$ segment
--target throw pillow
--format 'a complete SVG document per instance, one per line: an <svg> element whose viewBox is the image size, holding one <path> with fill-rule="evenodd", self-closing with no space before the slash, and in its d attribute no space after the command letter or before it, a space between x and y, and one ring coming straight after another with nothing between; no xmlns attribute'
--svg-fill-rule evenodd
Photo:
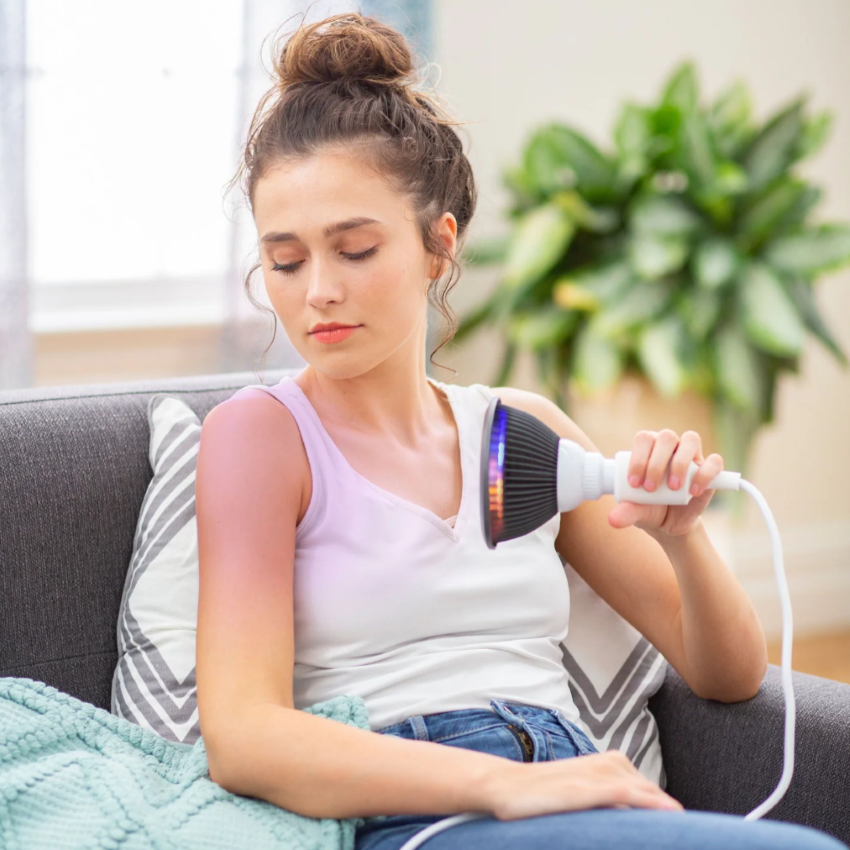
<svg viewBox="0 0 850 850"><path fill-rule="evenodd" d="M668 662L658 649L596 593L567 561L562 560L567 574L570 592L570 619L568 635L561 645L573 700L579 711L581 727L600 752L617 749L625 753L641 773L665 790L666 779L657 724L647 702L664 683Z"/></svg>
<svg viewBox="0 0 850 850"><path fill-rule="evenodd" d="M149 400L150 446L149 454L153 475L141 509L119 614L119 659L113 679L112 712L172 740L191 744L200 736L194 671L198 588L198 558L194 492L195 470L202 426L197 416L182 400L160 393ZM664 681L667 663L659 651L591 589L563 558L571 595L570 629L561 647L572 694L580 715L582 728L600 752L615 748L624 752L643 775L665 788L666 781L657 726L647 703Z"/></svg>
<svg viewBox="0 0 850 850"><path fill-rule="evenodd" d="M200 736L195 677L195 646L198 597L198 558L195 507L195 472L201 432L200 418L181 400L161 393L150 397L147 412L150 429L149 459L153 473L139 513L132 554L119 609L117 634L119 659L112 678L111 713L147 728L172 741L193 744Z"/></svg>

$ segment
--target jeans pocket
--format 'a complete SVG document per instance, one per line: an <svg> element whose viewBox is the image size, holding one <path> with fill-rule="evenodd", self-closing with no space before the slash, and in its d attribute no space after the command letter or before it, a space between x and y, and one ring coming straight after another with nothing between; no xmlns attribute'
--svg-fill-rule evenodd
<svg viewBox="0 0 850 850"><path fill-rule="evenodd" d="M600 752L599 751L583 730L576 724L570 721L561 713L557 711L552 711L555 717L564 731L565 736L569 738L577 750L579 755L587 755Z"/></svg>

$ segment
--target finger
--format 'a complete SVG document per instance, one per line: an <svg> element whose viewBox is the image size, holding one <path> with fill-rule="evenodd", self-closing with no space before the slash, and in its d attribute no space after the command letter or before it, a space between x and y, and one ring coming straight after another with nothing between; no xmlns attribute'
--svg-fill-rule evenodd
<svg viewBox="0 0 850 850"><path fill-rule="evenodd" d="M685 431L681 437L671 463L668 485L671 489L676 490L686 481L691 462L696 461L698 464L702 462L701 441L700 435L693 431Z"/></svg>
<svg viewBox="0 0 850 850"><path fill-rule="evenodd" d="M707 484L718 474L723 471L724 465L723 458L718 454L712 453L701 465L692 482L690 493L696 497L700 496L703 492Z"/></svg>
<svg viewBox="0 0 850 850"><path fill-rule="evenodd" d="M633 808L672 809L684 810L680 803L667 795L657 787L653 789L631 784L625 787L621 787L615 791L614 806L624 805Z"/></svg>
<svg viewBox="0 0 850 850"><path fill-rule="evenodd" d="M647 465L656 436L656 431L640 430L635 437L629 465L628 478L630 485L636 488L642 485L646 477Z"/></svg>
<svg viewBox="0 0 850 850"><path fill-rule="evenodd" d="M641 519L642 515L640 511L640 506L632 502L624 501L619 503L610 513L608 519L611 526L619 529L628 527Z"/></svg>
<svg viewBox="0 0 850 850"><path fill-rule="evenodd" d="M646 490L651 492L657 489L665 478L667 467L680 441L678 434L670 429L664 429L657 434L648 462L646 476L643 485Z"/></svg>

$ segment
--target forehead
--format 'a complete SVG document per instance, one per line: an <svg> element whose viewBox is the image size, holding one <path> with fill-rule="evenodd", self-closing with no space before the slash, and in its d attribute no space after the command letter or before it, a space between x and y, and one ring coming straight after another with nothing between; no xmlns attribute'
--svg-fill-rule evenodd
<svg viewBox="0 0 850 850"><path fill-rule="evenodd" d="M395 224L411 216L405 198L393 189L388 182L366 166L361 159L343 151L317 154L298 160L280 163L269 170L254 186L253 213L258 225L273 226L298 231L307 227L320 227L329 222L353 216L364 216Z"/></svg>

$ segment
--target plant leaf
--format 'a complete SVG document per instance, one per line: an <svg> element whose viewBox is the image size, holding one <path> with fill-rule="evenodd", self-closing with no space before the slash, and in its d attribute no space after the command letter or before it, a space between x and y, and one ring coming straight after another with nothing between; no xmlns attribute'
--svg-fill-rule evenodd
<svg viewBox="0 0 850 850"><path fill-rule="evenodd" d="M460 342L474 332L483 323L492 318L498 299L497 297L492 297L480 304L468 313L459 319L458 324L453 337L453 341Z"/></svg>
<svg viewBox="0 0 850 850"><path fill-rule="evenodd" d="M594 332L618 340L625 334L660 315L670 303L675 284L669 279L636 282L619 300L608 309L594 316Z"/></svg>
<svg viewBox="0 0 850 850"><path fill-rule="evenodd" d="M762 389L763 374L757 352L750 346L741 330L731 322L726 322L719 328L714 336L715 371L718 385L724 394L738 409L753 411L757 409Z"/></svg>
<svg viewBox="0 0 850 850"><path fill-rule="evenodd" d="M820 150L831 132L833 121L833 115L827 112L823 112L804 122L803 134L795 152L795 160L799 161L813 155Z"/></svg>
<svg viewBox="0 0 850 850"><path fill-rule="evenodd" d="M721 160L717 162L712 187L714 193L721 196L737 195L749 190L749 180L745 171L736 163L729 160Z"/></svg>
<svg viewBox="0 0 850 850"><path fill-rule="evenodd" d="M538 203L541 198L540 190L534 183L524 167L512 165L503 168L501 176L503 186L513 193L514 209L521 211Z"/></svg>
<svg viewBox="0 0 850 850"><path fill-rule="evenodd" d="M746 85L740 80L734 82L719 94L708 111L708 121L719 152L726 157L735 158L743 146L749 141L753 132L750 120L753 111L751 94Z"/></svg>
<svg viewBox="0 0 850 850"><path fill-rule="evenodd" d="M522 291L549 271L564 255L576 230L574 224L557 204L547 203L529 211L520 218L511 236L507 252L503 278L505 286L513 290Z"/></svg>
<svg viewBox="0 0 850 850"><path fill-rule="evenodd" d="M806 326L840 362L844 367L848 367L848 358L825 324L816 303L812 284L808 281L801 278L793 277L783 279L782 281L793 303Z"/></svg>
<svg viewBox="0 0 850 850"><path fill-rule="evenodd" d="M688 332L693 339L700 341L706 338L710 330L715 326L721 311L723 300L721 293L717 290L697 287L679 295L676 299L676 310L685 322Z"/></svg>
<svg viewBox="0 0 850 850"><path fill-rule="evenodd" d="M612 207L600 208L590 207L577 191L561 191L552 196L552 202L558 205L579 228L598 233L608 233L613 231L620 225L620 216L618 210Z"/></svg>
<svg viewBox="0 0 850 850"><path fill-rule="evenodd" d="M486 266L501 263L506 259L509 240L505 235L480 237L475 240L466 244L463 253L463 259L468 266Z"/></svg>
<svg viewBox="0 0 850 850"><path fill-rule="evenodd" d="M644 158L647 154L652 136L652 125L650 117L646 109L632 102L626 102L622 107L613 134L617 150L623 158L630 157Z"/></svg>
<svg viewBox="0 0 850 850"><path fill-rule="evenodd" d="M554 302L565 309L585 309L594 310L612 303L619 299L630 287L634 281L634 276L628 264L624 259L597 265L578 268L558 278L553 285L552 296Z"/></svg>
<svg viewBox="0 0 850 850"><path fill-rule="evenodd" d="M803 108L806 98L800 97L777 112L755 136L744 154L743 163L749 177L751 187L754 191L759 190L783 173L793 161L803 133Z"/></svg>
<svg viewBox="0 0 850 850"><path fill-rule="evenodd" d="M634 201L629 212L629 219L632 229L638 233L659 236L684 237L696 233L702 225L699 215L691 210L682 200L672 196L647 193Z"/></svg>
<svg viewBox="0 0 850 850"><path fill-rule="evenodd" d="M556 191L572 188L577 184L578 176L567 156L552 126L544 126L534 133L524 149L523 160L524 169L530 181L540 195L546 196Z"/></svg>
<svg viewBox="0 0 850 850"><path fill-rule="evenodd" d="M580 392L587 394L612 387L621 376L623 365L623 355L614 341L599 332L593 319L590 319L577 333L573 350L571 375Z"/></svg>
<svg viewBox="0 0 850 850"><path fill-rule="evenodd" d="M513 343L508 341L503 352L502 359L497 374L490 385L495 387L504 386L507 382L512 371L517 351L517 346Z"/></svg>
<svg viewBox="0 0 850 850"><path fill-rule="evenodd" d="M646 326L639 335L637 353L640 362L649 379L663 397L672 397L678 395L685 386L686 376L682 366L684 339L684 330L681 319L671 313L660 321Z"/></svg>
<svg viewBox="0 0 850 850"><path fill-rule="evenodd" d="M701 113L695 111L684 115L680 131L679 150L682 167L689 177L696 190L705 189L712 189L715 181L717 159L708 128L707 122Z"/></svg>
<svg viewBox="0 0 850 850"><path fill-rule="evenodd" d="M850 262L850 225L827 223L791 234L780 236L769 243L764 252L764 259L772 266L782 271L801 274L805 276L815 276L838 268Z"/></svg>
<svg viewBox="0 0 850 850"><path fill-rule="evenodd" d="M713 428L724 458L724 467L740 472L743 477L747 479L752 444L760 424L756 413L752 411L741 411L721 395L716 401L713 410ZM747 494L742 491L717 491L714 501L731 507L733 520L737 525L743 521L747 504Z"/></svg>
<svg viewBox="0 0 850 850"><path fill-rule="evenodd" d="M678 65L673 71L666 82L661 97L661 103L666 106L672 106L676 108L684 115L692 112L697 108L699 95L699 88L696 69L692 60L686 60Z"/></svg>
<svg viewBox="0 0 850 850"><path fill-rule="evenodd" d="M585 136L572 128L558 124L551 124L547 129L548 137L553 147L561 158L564 165L572 169L576 177L575 188L591 203L608 203L612 201L617 172L615 162L605 155Z"/></svg>
<svg viewBox="0 0 850 850"><path fill-rule="evenodd" d="M572 311L566 311L552 305L544 305L541 309L516 312L509 320L508 331L509 339L522 349L537 350L556 346L571 334L578 322L578 314Z"/></svg>
<svg viewBox="0 0 850 850"><path fill-rule="evenodd" d="M753 261L747 267L740 280L739 299L742 324L751 340L764 351L781 356L795 356L801 353L805 340L805 328L792 302L775 273L766 265Z"/></svg>
<svg viewBox="0 0 850 850"><path fill-rule="evenodd" d="M688 256L689 250L689 243L681 238L664 237L647 234L636 234L631 240L627 250L632 268L639 277L645 280L653 280L682 268Z"/></svg>
<svg viewBox="0 0 850 850"><path fill-rule="evenodd" d="M775 181L746 204L739 217L738 226L747 239L749 245L753 246L759 243L776 231L777 227L799 206L808 188L806 182L787 176L783 176Z"/></svg>
<svg viewBox="0 0 850 850"><path fill-rule="evenodd" d="M721 236L714 236L700 243L695 250L693 258L694 275L698 284L707 289L716 289L722 287L733 279L739 269L741 261L739 254L730 240Z"/></svg>

